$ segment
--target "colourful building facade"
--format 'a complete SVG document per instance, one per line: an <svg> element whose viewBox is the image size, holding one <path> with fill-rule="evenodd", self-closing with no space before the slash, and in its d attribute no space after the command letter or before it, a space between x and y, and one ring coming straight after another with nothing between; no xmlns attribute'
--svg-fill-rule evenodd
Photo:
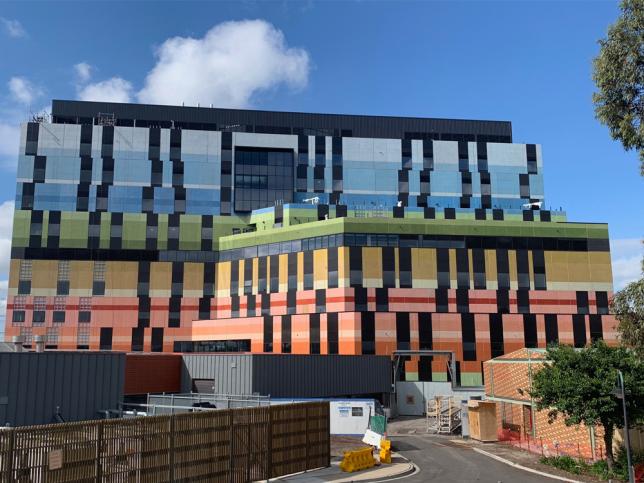
<svg viewBox="0 0 644 483"><path fill-rule="evenodd" d="M542 347L555 340L580 346L597 337L613 340L614 318L607 313L612 284L607 225L568 223L564 212L545 209L541 152L539 145L513 143L510 123L500 122L329 115L54 101L52 122L33 122L22 127L8 300L6 338L21 334L29 346L35 335L44 335L50 348L138 351L235 351L340 354L388 354L397 349L448 349L457 353L457 377L463 385L482 385L482 361L524 347ZM408 380L447 380L446 362L423 357L406 361L402 377Z"/></svg>

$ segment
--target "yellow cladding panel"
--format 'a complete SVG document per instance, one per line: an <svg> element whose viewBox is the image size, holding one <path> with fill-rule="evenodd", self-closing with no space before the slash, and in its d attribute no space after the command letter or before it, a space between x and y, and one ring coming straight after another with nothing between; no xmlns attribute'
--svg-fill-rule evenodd
<svg viewBox="0 0 644 483"><path fill-rule="evenodd" d="M51 289L56 290L57 284L58 260L33 260L32 265L32 289L39 290L44 290Z"/></svg>
<svg viewBox="0 0 644 483"><path fill-rule="evenodd" d="M313 263L314 287L317 289L322 289L327 288L328 270L328 249L318 249L313 252Z"/></svg>
<svg viewBox="0 0 644 483"><path fill-rule="evenodd" d="M252 261L253 264L252 269L252 287L251 291L254 295L258 292L258 288L259 262L258 258L253 258Z"/></svg>
<svg viewBox="0 0 644 483"><path fill-rule="evenodd" d="M152 262L150 265L150 291L171 291L172 266L171 262Z"/></svg>
<svg viewBox="0 0 644 483"><path fill-rule="evenodd" d="M17 290L19 280L19 276L20 266L21 260L13 259L10 261L10 265L9 280L8 285L9 289L16 288Z"/></svg>
<svg viewBox="0 0 644 483"><path fill-rule="evenodd" d="M204 268L202 263L193 263L185 262L184 266L183 287L184 291L195 291L203 293L204 277ZM197 296L193 294L190 296Z"/></svg>
<svg viewBox="0 0 644 483"><path fill-rule="evenodd" d="M93 262L89 261L70 261L70 294L74 294L75 292L84 291L89 292L83 295L91 295L93 282ZM76 294L80 295L82 294L78 293Z"/></svg>
<svg viewBox="0 0 644 483"><path fill-rule="evenodd" d="M349 247L338 247L338 287L345 287L349 286L349 276L350 272L349 267Z"/></svg>
<svg viewBox="0 0 644 483"><path fill-rule="evenodd" d="M378 247L362 247L362 254L363 278L363 287L382 287L383 280L382 263L382 249Z"/></svg>
<svg viewBox="0 0 644 483"><path fill-rule="evenodd" d="M413 287L416 288L437 288L437 282L436 249L432 248L411 248Z"/></svg>
<svg viewBox="0 0 644 483"><path fill-rule="evenodd" d="M590 279L590 270L588 254L587 252L568 252L568 280L571 282L588 282Z"/></svg>
<svg viewBox="0 0 644 483"><path fill-rule="evenodd" d="M510 281L510 285L512 289L517 289L518 287L517 261L516 256L516 250L508 250L509 270Z"/></svg>
<svg viewBox="0 0 644 483"><path fill-rule="evenodd" d="M568 267L567 252L561 251L545 251L544 256L546 264L546 273L547 283L554 282L568 282Z"/></svg>
<svg viewBox="0 0 644 483"><path fill-rule="evenodd" d="M231 262L226 260L225 262L221 262L216 265L216 291L218 297L226 297L230 295L231 267Z"/></svg>
<svg viewBox="0 0 644 483"><path fill-rule="evenodd" d="M106 291L106 295L119 296L131 296L133 291L134 296L136 296L138 279L138 262L106 262L106 277L105 281Z"/></svg>
<svg viewBox="0 0 644 483"><path fill-rule="evenodd" d="M303 290L304 270L304 262L303 258L304 256L303 252L298 252L297 255L297 289L299 290Z"/></svg>
<svg viewBox="0 0 644 483"><path fill-rule="evenodd" d="M448 252L449 257L450 279L451 283L451 287L456 288L457 284L457 277L456 254L456 249L449 249Z"/></svg>
<svg viewBox="0 0 644 483"><path fill-rule="evenodd" d="M610 253L608 252L588 252L589 259L590 263L591 281L603 283L613 283L612 275L612 271Z"/></svg>
<svg viewBox="0 0 644 483"><path fill-rule="evenodd" d="M497 272L497 268L496 251L491 249L485 249L485 264L486 278L488 281L492 281L496 282L498 279Z"/></svg>
<svg viewBox="0 0 644 483"><path fill-rule="evenodd" d="M248 260L242 259L240 259L238 265L238 280L237 287L239 295L244 293L244 283L245 265L247 261Z"/></svg>
<svg viewBox="0 0 644 483"><path fill-rule="evenodd" d="M280 292L286 292L288 287L288 254L280 254L279 257L279 288Z"/></svg>

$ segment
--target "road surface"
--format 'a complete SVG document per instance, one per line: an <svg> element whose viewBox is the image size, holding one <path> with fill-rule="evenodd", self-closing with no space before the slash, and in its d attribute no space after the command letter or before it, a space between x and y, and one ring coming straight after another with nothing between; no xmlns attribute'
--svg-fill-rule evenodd
<svg viewBox="0 0 644 483"><path fill-rule="evenodd" d="M473 451L470 447L456 443L451 443L447 440L426 435L420 436L411 435L407 436L392 436L392 445L396 451L410 460L420 468L420 472L398 481L402 483L440 482L445 483L479 482L504 483L534 483L553 482L558 481L515 468Z"/></svg>

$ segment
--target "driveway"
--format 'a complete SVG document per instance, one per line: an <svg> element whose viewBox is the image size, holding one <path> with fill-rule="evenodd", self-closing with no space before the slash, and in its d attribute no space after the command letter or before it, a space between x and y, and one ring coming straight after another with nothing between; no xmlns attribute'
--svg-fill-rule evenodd
<svg viewBox="0 0 644 483"><path fill-rule="evenodd" d="M543 477L511 467L472 450L469 446L449 441L445 438L435 437L428 435L416 436L392 436L392 445L396 451L410 460L420 468L420 472L399 481L403 483L439 482L444 483L478 482L505 483L519 482L524 483L553 482L558 480Z"/></svg>

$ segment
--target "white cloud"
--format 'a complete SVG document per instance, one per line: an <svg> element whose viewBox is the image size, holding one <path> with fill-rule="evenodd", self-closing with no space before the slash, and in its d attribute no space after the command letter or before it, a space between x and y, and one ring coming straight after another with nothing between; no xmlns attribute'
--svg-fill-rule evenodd
<svg viewBox="0 0 644 483"><path fill-rule="evenodd" d="M143 88L137 94L129 81L118 76L98 82L87 84L94 69L89 63L82 62L74 66L78 83L78 98L88 101L128 102L135 97L141 103L162 104L215 105L219 107L247 107L256 93L283 85L295 90L307 86L310 67L309 55L305 49L288 47L282 32L263 19L226 22L216 25L205 34L203 38L175 37L167 39L156 51L157 63L147 75Z"/></svg>
<svg viewBox="0 0 644 483"><path fill-rule="evenodd" d="M614 286L615 290L619 290L629 283L642 277L642 260L644 257L644 246L641 239L616 239L610 241L611 247L611 251Z"/></svg>
<svg viewBox="0 0 644 483"><path fill-rule="evenodd" d="M295 89L303 88L307 85L310 65L308 53L304 49L288 47L282 32L263 20L246 20L220 23L207 32L203 38L176 37L166 40L156 51L158 62L148 74L143 89L137 94L140 102L156 104L175 104L206 105L211 103L219 107L246 107L256 92L276 87L282 84Z"/></svg>
<svg viewBox="0 0 644 483"><path fill-rule="evenodd" d="M74 70L79 83L86 83L91 78L92 74L93 67L89 64L85 62L81 62L74 65Z"/></svg>
<svg viewBox="0 0 644 483"><path fill-rule="evenodd" d="M8 19L0 17L0 23L3 25L4 29L9 36L13 38L22 38L27 36L27 33L20 22L17 20Z"/></svg>
<svg viewBox="0 0 644 483"><path fill-rule="evenodd" d="M86 85L80 89L78 95L79 99L86 101L93 101L114 102L125 103L129 102L131 98L132 84L128 81L119 77L112 77L112 78L96 83Z"/></svg>
<svg viewBox="0 0 644 483"><path fill-rule="evenodd" d="M27 79L23 77L19 77L15 76L10 79L8 83L9 90L11 94L16 101L25 105L30 105L43 94L42 90Z"/></svg>

